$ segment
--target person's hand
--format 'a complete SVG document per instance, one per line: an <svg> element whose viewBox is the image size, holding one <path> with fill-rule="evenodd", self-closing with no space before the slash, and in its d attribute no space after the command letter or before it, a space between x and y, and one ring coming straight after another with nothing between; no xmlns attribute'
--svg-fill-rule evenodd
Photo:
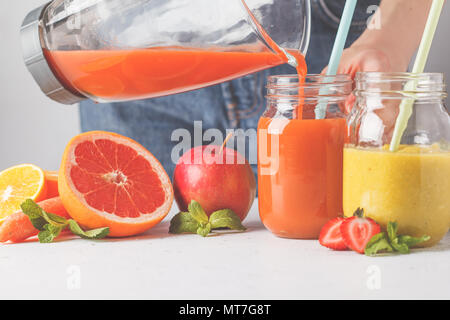
<svg viewBox="0 0 450 320"><path fill-rule="evenodd" d="M387 53L386 50L373 46L365 45L354 45L344 51L338 68L338 74L350 74L353 80L357 72L405 72L407 69L409 61L400 57L397 57L395 53ZM322 72L324 75L327 71L327 67Z"/></svg>
<svg viewBox="0 0 450 320"><path fill-rule="evenodd" d="M363 45L355 45L345 50L344 50L337 73L340 74L350 74L353 80L357 72L406 72L409 61L398 56L394 52L387 53L378 47ZM388 143L391 139L398 112L398 107L399 101L389 100L382 101L386 107L371 111L375 114L383 121L384 128L383 143ZM357 100L352 92L345 103L345 111L348 115ZM327 67L321 72L325 75Z"/></svg>
<svg viewBox="0 0 450 320"><path fill-rule="evenodd" d="M344 50L338 69L338 74L350 74L353 80L357 72L406 72L410 61L420 42L432 2L431 0L398 0L394 1L382 0L378 9L372 18L375 23L366 29L350 48ZM398 113L399 99L382 99L383 108L367 108L365 112L372 113L383 122L385 143L389 143ZM352 93L348 98L344 107L346 112L350 112L355 101L355 97ZM325 68L322 73L327 73Z"/></svg>
<svg viewBox="0 0 450 320"><path fill-rule="evenodd" d="M349 74L353 80L357 72L361 72L365 71L370 72L391 72L396 71L393 65L392 59L390 59L386 53L380 49L364 45L355 45L344 50L338 69L337 74ZM355 96L351 93L345 103L345 112L349 114L356 100ZM322 74L326 74L327 70L327 67L323 69Z"/></svg>

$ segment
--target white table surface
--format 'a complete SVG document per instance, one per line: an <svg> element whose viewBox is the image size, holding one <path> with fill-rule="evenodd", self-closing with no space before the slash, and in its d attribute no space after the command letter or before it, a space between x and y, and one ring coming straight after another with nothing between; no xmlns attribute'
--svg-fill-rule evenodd
<svg viewBox="0 0 450 320"><path fill-rule="evenodd" d="M289 240L277 238L264 228L259 219L256 201L244 224L248 227L248 232L226 234L205 238L195 235L168 235L169 219L178 211L175 204L168 217L160 224L143 235L134 238L97 241L70 239L51 244L40 244L36 241L19 244L0 245L0 299L67 299L260 299L410 299L450 299L450 234L436 247L428 249L418 249L407 255L368 257L350 251L335 252L320 246L317 240Z"/></svg>

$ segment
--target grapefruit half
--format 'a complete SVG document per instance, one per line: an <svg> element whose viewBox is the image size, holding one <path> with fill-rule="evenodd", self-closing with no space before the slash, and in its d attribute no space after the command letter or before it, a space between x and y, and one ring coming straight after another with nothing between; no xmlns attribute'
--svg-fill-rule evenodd
<svg viewBox="0 0 450 320"><path fill-rule="evenodd" d="M173 202L173 189L170 179L160 163L149 151L136 142L126 137L114 133L99 131L94 131L81 134L73 138L66 147L63 157L58 178L58 187L60 196L64 206L71 217L83 226L90 229L104 227L110 227L110 237L123 237L139 234L158 224L169 212Z"/></svg>

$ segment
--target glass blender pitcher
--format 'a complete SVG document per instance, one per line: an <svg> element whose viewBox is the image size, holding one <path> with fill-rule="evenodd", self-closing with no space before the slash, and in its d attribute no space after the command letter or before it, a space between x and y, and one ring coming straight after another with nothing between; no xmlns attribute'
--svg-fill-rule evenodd
<svg viewBox="0 0 450 320"><path fill-rule="evenodd" d="M310 31L310 0L183 0L55 0L27 14L21 29L24 58L29 70L44 93L52 99L65 104L72 104L88 98L98 102L133 100L163 96L196 89L226 81L251 73L289 62L295 66L295 58L302 59L307 50Z"/></svg>

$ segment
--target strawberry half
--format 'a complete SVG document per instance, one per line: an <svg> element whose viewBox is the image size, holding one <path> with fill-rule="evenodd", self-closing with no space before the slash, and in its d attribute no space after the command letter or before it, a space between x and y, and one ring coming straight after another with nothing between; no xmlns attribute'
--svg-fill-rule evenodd
<svg viewBox="0 0 450 320"><path fill-rule="evenodd" d="M363 209L358 208L355 213L353 217L347 218L340 226L340 230L345 244L349 248L359 253L363 254L366 246L370 239L375 235L381 232L381 228L373 219L364 217L364 213Z"/></svg>
<svg viewBox="0 0 450 320"><path fill-rule="evenodd" d="M347 246L344 241L341 234L340 228L345 219L341 217L339 217L331 220L324 225L321 230L319 237L319 241L321 245L334 250L346 250Z"/></svg>

